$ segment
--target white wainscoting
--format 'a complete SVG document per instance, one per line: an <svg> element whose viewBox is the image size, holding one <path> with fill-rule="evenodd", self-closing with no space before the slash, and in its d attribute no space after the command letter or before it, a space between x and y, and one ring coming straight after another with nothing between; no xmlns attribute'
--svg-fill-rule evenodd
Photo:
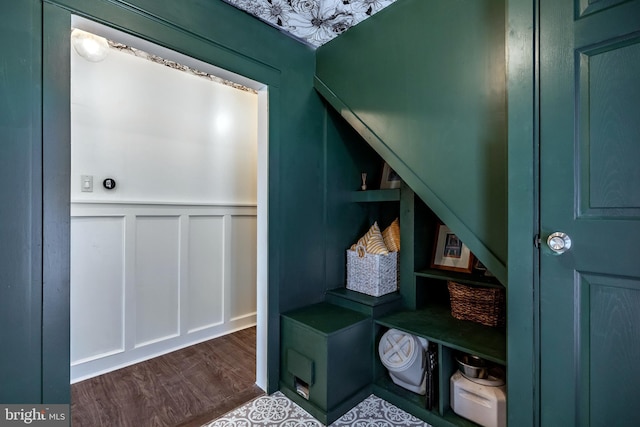
<svg viewBox="0 0 640 427"><path fill-rule="evenodd" d="M256 229L257 223L256 206L226 206L137 203L71 203L71 383L76 382L256 324Z"/></svg>

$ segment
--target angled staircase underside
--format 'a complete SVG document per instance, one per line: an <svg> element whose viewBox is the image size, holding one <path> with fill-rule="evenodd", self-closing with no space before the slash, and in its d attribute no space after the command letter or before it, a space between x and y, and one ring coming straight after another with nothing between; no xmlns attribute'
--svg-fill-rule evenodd
<svg viewBox="0 0 640 427"><path fill-rule="evenodd" d="M505 64L505 4L501 0L403 0L395 3L317 50L315 88L402 178L415 193L470 249L503 284L507 284L507 134Z"/></svg>

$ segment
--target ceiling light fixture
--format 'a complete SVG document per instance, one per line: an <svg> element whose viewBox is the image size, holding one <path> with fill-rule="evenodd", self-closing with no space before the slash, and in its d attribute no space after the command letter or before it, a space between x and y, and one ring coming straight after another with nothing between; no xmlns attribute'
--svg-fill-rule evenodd
<svg viewBox="0 0 640 427"><path fill-rule="evenodd" d="M71 42L76 52L82 57L91 62L99 62L105 59L109 50L109 44L105 38L92 34L76 28L71 32Z"/></svg>

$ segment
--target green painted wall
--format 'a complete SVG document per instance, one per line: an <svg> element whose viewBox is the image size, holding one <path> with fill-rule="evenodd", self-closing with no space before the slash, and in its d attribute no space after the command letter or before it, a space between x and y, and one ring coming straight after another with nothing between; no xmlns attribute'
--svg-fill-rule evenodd
<svg viewBox="0 0 640 427"><path fill-rule="evenodd" d="M0 402L39 402L41 398L41 338L42 258L41 235L42 231L41 200L41 74L40 52L41 4L35 0L4 3L0 15L0 120L0 178L4 184L0 188Z"/></svg>
<svg viewBox="0 0 640 427"><path fill-rule="evenodd" d="M315 86L329 102L401 176L414 191L470 248L477 257L506 285L507 255L507 150L505 42L505 2L493 0L403 0L397 2L318 49Z"/></svg>
<svg viewBox="0 0 640 427"><path fill-rule="evenodd" d="M0 123L3 133L0 175L8 185L2 185L0 283L1 348L0 363L0 402L69 402L68 305L68 185L69 181L68 138L69 73L68 44L71 13L75 13L251 78L269 85L269 284L269 391L276 390L279 373L279 312L323 300L325 288L324 229L326 225L325 198L325 109L312 84L315 62L315 51L221 1L213 0L172 1L168 0L55 0L49 1L26 0L4 4L0 16L2 55L0 66Z"/></svg>

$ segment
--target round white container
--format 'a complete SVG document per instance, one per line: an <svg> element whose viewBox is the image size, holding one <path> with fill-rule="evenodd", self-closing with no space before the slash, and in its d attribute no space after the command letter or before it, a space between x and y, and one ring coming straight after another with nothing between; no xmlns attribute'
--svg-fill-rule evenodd
<svg viewBox="0 0 640 427"><path fill-rule="evenodd" d="M500 386L491 386L476 383L463 376L461 372L458 371L452 375L450 382L450 405L455 413L480 425L486 427L506 427L506 388L504 385Z"/></svg>
<svg viewBox="0 0 640 427"><path fill-rule="evenodd" d="M394 383L413 392L424 395L426 391L425 364L426 364L425 349L428 343L425 339L416 337L410 334L394 329L390 329L381 338L378 349L381 362L388 369L390 376Z"/></svg>

